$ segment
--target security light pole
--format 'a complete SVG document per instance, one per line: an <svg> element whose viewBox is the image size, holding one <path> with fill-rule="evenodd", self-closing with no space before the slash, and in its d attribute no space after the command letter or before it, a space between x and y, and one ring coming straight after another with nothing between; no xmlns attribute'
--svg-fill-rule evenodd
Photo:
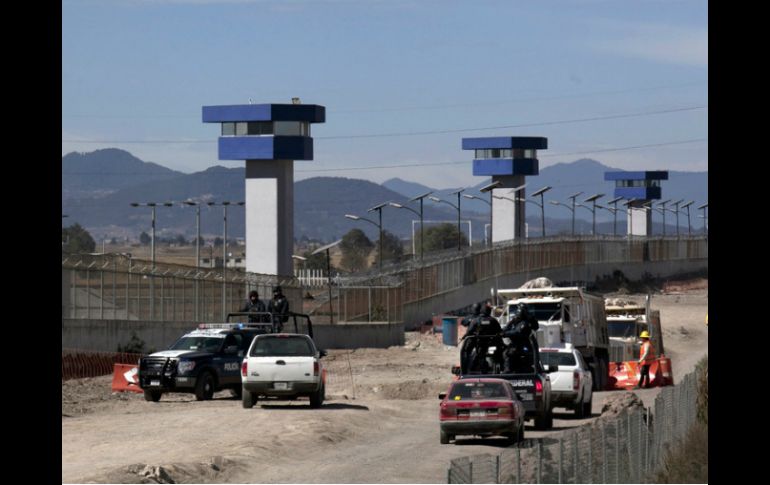
<svg viewBox="0 0 770 485"><path fill-rule="evenodd" d="M585 206L581 205L580 206L591 210L593 222L592 223L592 235L596 236L596 220L595 216L596 210L596 200L604 196L604 194L596 194L591 196L582 202L592 202L593 208L591 209Z"/></svg>
<svg viewBox="0 0 770 485"><path fill-rule="evenodd" d="M424 238L423 223L423 199L433 193L428 191L428 193L415 197L409 200L409 202L419 200L420 202L420 211L418 212L410 208L397 203L391 202L387 203L392 207L399 208L409 210L416 214L420 216L420 261L422 261L423 257Z"/></svg>
<svg viewBox="0 0 770 485"><path fill-rule="evenodd" d="M196 209L196 239L195 266L199 270L200 260L200 203L192 201L185 201L184 204L190 206L194 206ZM194 289L195 300L194 309L194 317L197 321L199 319L198 312L199 304L198 306L199 296L199 282L196 274Z"/></svg>
<svg viewBox="0 0 770 485"><path fill-rule="evenodd" d="M572 234L574 237L575 233L575 210L576 204L575 199L579 196L583 194L583 192L581 191L570 196L567 198L572 200Z"/></svg>
<svg viewBox="0 0 770 485"><path fill-rule="evenodd" d="M458 212L458 251L461 251L461 218L460 199L461 193L466 189L461 189L450 194L451 195L457 194L458 198L458 205L456 206L453 204L433 196L427 197L432 201L438 203L445 203L456 209Z"/></svg>
<svg viewBox="0 0 770 485"><path fill-rule="evenodd" d="M330 324L333 324L333 307L332 300L331 277L330 254L330 249L335 246L341 243L343 239L340 239L328 245L318 248L311 254L314 255L324 251L326 252L327 260L327 283L329 295Z"/></svg>
<svg viewBox="0 0 770 485"><path fill-rule="evenodd" d="M706 203L702 205L697 207L698 210L703 210L703 214L702 216L704 220L703 232L707 237L707 217L706 210L708 206L708 203Z"/></svg>
<svg viewBox="0 0 770 485"><path fill-rule="evenodd" d="M156 264L155 263L155 238L156 216L156 206L161 205L167 207L172 207L174 203L168 202L160 204L153 202L149 202L147 203L131 203L131 207L137 207L144 206L151 207L151 220L152 218L151 227L151 267L152 269L150 277L150 320L154 319L154 280Z"/></svg>
<svg viewBox="0 0 770 485"><path fill-rule="evenodd" d="M543 238L547 237L546 236L545 229L544 202L544 195L542 195L553 187L550 186L546 186L531 194L531 197L535 197L539 195L541 198L541 203L535 205L539 205L541 209L541 227L542 231L541 233Z"/></svg>
<svg viewBox="0 0 770 485"><path fill-rule="evenodd" d="M689 207L694 203L694 201L690 201L684 205L683 204L682 209L687 209L688 232L688 237L692 236L691 235L690 213L690 211Z"/></svg>

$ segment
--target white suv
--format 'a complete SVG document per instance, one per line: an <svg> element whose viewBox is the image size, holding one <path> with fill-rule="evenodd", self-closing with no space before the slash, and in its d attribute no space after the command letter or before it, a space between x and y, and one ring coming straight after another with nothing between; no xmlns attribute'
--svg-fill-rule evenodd
<svg viewBox="0 0 770 485"><path fill-rule="evenodd" d="M575 350L569 343L563 347L540 349L540 358L543 365L547 368L552 365L558 366L558 371L549 374L551 383L552 401L554 407L564 407L574 410L577 419L591 416L592 396L592 376L589 368L579 351Z"/></svg>
<svg viewBox="0 0 770 485"><path fill-rule="evenodd" d="M325 372L320 360L327 352L317 350L311 338L305 334L262 334L254 338L242 363L241 375L242 383L242 403L244 408L252 408L257 402L259 397L270 397L282 399L292 399L305 396L309 397L311 407L316 408L321 406L325 398Z"/></svg>

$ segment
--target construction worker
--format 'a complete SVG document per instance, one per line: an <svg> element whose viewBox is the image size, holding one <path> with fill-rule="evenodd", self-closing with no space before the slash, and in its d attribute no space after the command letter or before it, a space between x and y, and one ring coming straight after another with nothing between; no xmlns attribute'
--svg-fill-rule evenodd
<svg viewBox="0 0 770 485"><path fill-rule="evenodd" d="M635 389L649 387L650 382L649 371L650 367L655 360L655 351L649 339L649 332L645 330L639 335L642 340L642 344L640 348L640 357L638 362L641 367L639 383L633 388ZM644 383L646 379L646 386Z"/></svg>

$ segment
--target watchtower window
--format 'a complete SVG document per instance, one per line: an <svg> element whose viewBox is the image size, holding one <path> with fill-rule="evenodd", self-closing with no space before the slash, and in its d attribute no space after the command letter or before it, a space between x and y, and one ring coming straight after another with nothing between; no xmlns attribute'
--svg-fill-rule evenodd
<svg viewBox="0 0 770 485"><path fill-rule="evenodd" d="M222 136L259 136L272 135L295 136L310 136L310 124L307 122L298 122L292 121L284 122L258 121L256 122L226 122L222 123Z"/></svg>

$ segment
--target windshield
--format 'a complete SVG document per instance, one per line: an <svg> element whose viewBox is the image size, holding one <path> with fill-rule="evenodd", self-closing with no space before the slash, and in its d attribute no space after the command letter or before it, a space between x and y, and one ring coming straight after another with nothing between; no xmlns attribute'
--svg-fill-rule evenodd
<svg viewBox="0 0 770 485"><path fill-rule="evenodd" d="M258 337L253 347L250 355L255 357L264 356L303 356L312 357L315 353L311 342L305 337L297 336L299 337Z"/></svg>
<svg viewBox="0 0 770 485"><path fill-rule="evenodd" d="M455 401L464 400L506 399L510 399L501 383L477 382L466 382L462 383L456 383L449 394L449 400Z"/></svg>
<svg viewBox="0 0 770 485"><path fill-rule="evenodd" d="M200 336L196 337L183 337L176 342L169 350L188 350L193 351L214 352L218 351L224 339L223 337L207 337Z"/></svg>
<svg viewBox="0 0 770 485"><path fill-rule="evenodd" d="M541 363L545 366L555 365L560 366L576 366L576 361L574 356L572 353L558 352L554 352L540 351L540 357Z"/></svg>
<svg viewBox="0 0 770 485"><path fill-rule="evenodd" d="M630 322L608 322L608 333L609 337L626 338L632 337L636 336L637 332L637 324L634 320Z"/></svg>
<svg viewBox="0 0 770 485"><path fill-rule="evenodd" d="M561 317L561 303L527 303L526 306L529 313L535 317L538 321L559 320ZM509 315L514 316L517 311L517 304L513 304L509 306Z"/></svg>

